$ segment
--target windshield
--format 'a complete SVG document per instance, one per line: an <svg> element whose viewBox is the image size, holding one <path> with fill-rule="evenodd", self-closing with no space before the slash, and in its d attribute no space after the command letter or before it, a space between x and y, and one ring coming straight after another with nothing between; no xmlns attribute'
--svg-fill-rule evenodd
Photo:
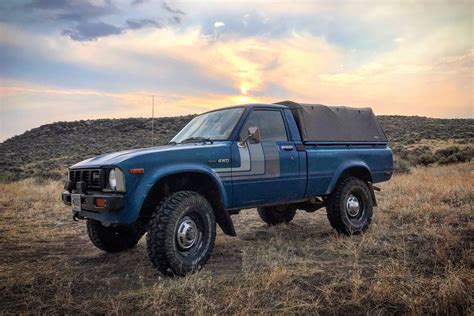
<svg viewBox="0 0 474 316"><path fill-rule="evenodd" d="M232 109L227 109L211 112L197 116L192 120L173 138L171 142L180 143L184 141L195 140L197 141L202 140L227 140L244 111L244 108L230 108Z"/></svg>

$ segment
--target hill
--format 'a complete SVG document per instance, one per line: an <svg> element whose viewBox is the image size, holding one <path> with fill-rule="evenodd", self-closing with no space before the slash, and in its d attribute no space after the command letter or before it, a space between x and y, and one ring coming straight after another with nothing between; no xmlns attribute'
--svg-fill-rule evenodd
<svg viewBox="0 0 474 316"><path fill-rule="evenodd" d="M111 119L85 120L70 122L60 122L44 125L11 138L0 144L0 181L10 181L33 177L43 179L49 178L58 180L65 177L67 166L87 158L104 153L151 146L151 118L129 118L127 119ZM437 163L444 164L467 161L473 158L473 150L470 145L474 138L474 119L439 119L411 116L378 116L380 121L391 142L396 158L396 167L399 172L407 172L411 166ZM167 117L155 119L155 145L165 144L194 116Z"/></svg>

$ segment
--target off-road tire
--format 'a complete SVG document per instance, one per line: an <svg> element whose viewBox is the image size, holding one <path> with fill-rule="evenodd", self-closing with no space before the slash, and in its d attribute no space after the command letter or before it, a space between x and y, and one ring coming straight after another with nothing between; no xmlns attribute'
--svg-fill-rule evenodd
<svg viewBox="0 0 474 316"><path fill-rule="evenodd" d="M257 210L260 217L263 221L269 225L274 225L291 222L295 215L297 210L295 207L283 206L272 206L268 207L259 207Z"/></svg>
<svg viewBox="0 0 474 316"><path fill-rule="evenodd" d="M356 234L364 232L368 227L371 221L373 213L373 202L371 193L367 183L355 177L344 177L339 180L332 193L328 196L326 209L328 219L332 227L336 229L340 233L348 235ZM359 210L357 214L358 215L350 214L348 203L348 198L355 197L359 204ZM354 210L352 213L356 213Z"/></svg>
<svg viewBox="0 0 474 316"><path fill-rule="evenodd" d="M113 226L105 227L98 221L90 219L87 219L87 230L90 240L97 248L110 253L115 253L130 249L134 247L145 233L145 231L141 226L133 224L131 225Z"/></svg>
<svg viewBox="0 0 474 316"><path fill-rule="evenodd" d="M216 235L216 225L214 212L212 207L208 200L198 193L191 191L180 191L172 194L157 206L149 222L149 230L147 236L147 249L149 258L154 266L161 272L168 275L173 275L182 276L200 269L208 260L213 249ZM196 221L196 227L199 232L200 239L188 249L184 249L180 248L178 233L184 219L191 218Z"/></svg>

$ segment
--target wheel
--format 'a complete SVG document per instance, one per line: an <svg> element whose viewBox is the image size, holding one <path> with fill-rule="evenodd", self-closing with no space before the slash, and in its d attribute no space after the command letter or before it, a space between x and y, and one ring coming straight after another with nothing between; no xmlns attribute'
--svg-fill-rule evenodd
<svg viewBox="0 0 474 316"><path fill-rule="evenodd" d="M97 248L110 253L114 253L119 252L133 248L138 242L146 231L138 225L128 225L104 227L99 221L88 219L87 222L87 230L90 240Z"/></svg>
<svg viewBox="0 0 474 316"><path fill-rule="evenodd" d="M214 245L216 233L216 223L213 209L208 200L198 193L190 191L180 191L171 195L162 202L155 211L150 220L149 227L149 231L147 235L147 248L149 257L154 266L161 272L170 275L177 275L182 276L199 269L206 263L209 258Z"/></svg>
<svg viewBox="0 0 474 316"><path fill-rule="evenodd" d="M289 223L294 217L296 213L296 208L283 205L279 206L261 207L257 209L261 219L269 225L275 225L283 223Z"/></svg>
<svg viewBox="0 0 474 316"><path fill-rule="evenodd" d="M367 229L371 221L373 213L373 203L371 194L367 183L355 177L347 177L339 180L335 188L328 198L326 208L329 221L332 227L336 229L340 233L348 235L360 233Z"/></svg>

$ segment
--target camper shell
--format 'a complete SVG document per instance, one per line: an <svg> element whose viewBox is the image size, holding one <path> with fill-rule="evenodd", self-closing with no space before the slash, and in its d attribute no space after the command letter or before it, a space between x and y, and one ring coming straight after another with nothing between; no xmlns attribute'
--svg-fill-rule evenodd
<svg viewBox="0 0 474 316"><path fill-rule="evenodd" d="M387 143L388 140L374 113L371 108L367 107L361 108L356 108L344 106L328 106L320 104L306 104L289 101L282 101L275 104L286 105L292 113L298 126L301 138L304 143L319 142L333 142L350 143L355 142L359 143L366 142Z"/></svg>

